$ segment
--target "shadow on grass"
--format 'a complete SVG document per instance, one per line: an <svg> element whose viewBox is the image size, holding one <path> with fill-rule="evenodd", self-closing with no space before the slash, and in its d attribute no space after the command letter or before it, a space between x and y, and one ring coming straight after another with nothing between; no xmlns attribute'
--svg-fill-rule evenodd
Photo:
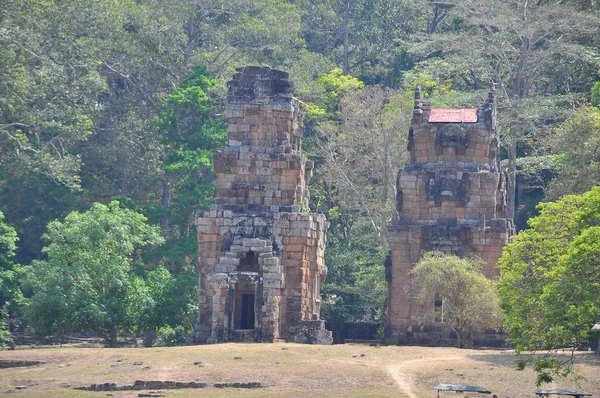
<svg viewBox="0 0 600 398"><path fill-rule="evenodd" d="M544 358L544 354L530 354L532 353L516 354L513 352L506 352L499 354L475 354L467 356L469 358L478 361L484 362L498 366L503 366L517 369L516 361L520 359L532 359L534 363L535 360ZM600 357L593 352L575 352L574 354L575 362L574 360L575 365L595 366L600 367ZM568 361L572 355L568 352L560 353L555 356L562 362Z"/></svg>

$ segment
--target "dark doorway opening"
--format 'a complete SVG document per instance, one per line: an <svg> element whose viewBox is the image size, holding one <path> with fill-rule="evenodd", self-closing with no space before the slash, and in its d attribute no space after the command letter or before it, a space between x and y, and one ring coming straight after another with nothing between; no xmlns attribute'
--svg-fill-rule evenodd
<svg viewBox="0 0 600 398"><path fill-rule="evenodd" d="M241 312L240 329L254 329L254 304L255 294L243 294L241 304Z"/></svg>
<svg viewBox="0 0 600 398"><path fill-rule="evenodd" d="M243 329L255 329L255 296L254 285L242 284L238 284L236 287L236 293L234 315L234 329L238 330Z"/></svg>

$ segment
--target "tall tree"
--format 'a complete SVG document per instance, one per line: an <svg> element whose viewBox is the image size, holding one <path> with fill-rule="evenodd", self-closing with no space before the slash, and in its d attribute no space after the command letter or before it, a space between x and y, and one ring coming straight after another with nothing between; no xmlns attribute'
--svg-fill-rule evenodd
<svg viewBox="0 0 600 398"><path fill-rule="evenodd" d="M309 50L330 57L342 70L345 75L350 74L359 78L369 84L384 83L397 87L401 85L402 72L411 69L418 57L413 58L409 52L410 48L420 46L424 36L440 30L443 21L450 16L448 11L453 7L449 3L426 0L398 1L330 0L321 1L294 0L302 14L303 28L302 33Z"/></svg>
<svg viewBox="0 0 600 398"><path fill-rule="evenodd" d="M473 1L462 2L458 11L465 16L471 25L471 29L464 30L459 42L465 57L469 56L464 50L474 52L471 56L482 57L492 70L491 78L499 84L500 100L500 124L508 159L507 217L515 218L516 161L519 146L527 137L531 138L541 126L547 127L561 120L560 116L544 96L550 93L554 95L554 104L564 100L574 93L587 93L592 82L590 78L599 66L597 58L589 55L597 54L595 40L598 36L600 16L594 11L582 9L576 4L565 4L561 1L535 2L514 0L510 1ZM466 45L467 40L477 46Z"/></svg>
<svg viewBox="0 0 600 398"><path fill-rule="evenodd" d="M4 222L4 215L0 211L0 348L5 348L13 344L12 338L9 327L9 316L13 315L23 299L20 288L20 282L18 278L18 268L14 262L14 258L16 249L17 235L15 230Z"/></svg>
<svg viewBox="0 0 600 398"><path fill-rule="evenodd" d="M0 4L0 20L3 27L0 38L0 205L10 223L16 228L22 239L18 249L19 262L28 262L40 255L40 237L44 227L51 219L62 217L75 206L73 197L81 188L81 159L76 148L87 140L94 130L94 120L101 112L97 100L97 94L107 88L100 72L93 52L103 39L91 40L94 30L83 18L84 11L74 15L74 10L81 9L82 2L26 1L9 0ZM111 5L107 3L98 14L97 25L111 21ZM104 25L101 30L109 33L114 30Z"/></svg>
<svg viewBox="0 0 600 398"><path fill-rule="evenodd" d="M555 200L566 194L580 194L598 185L600 181L597 177L599 175L600 161L600 109L593 107L582 107L575 112L573 116L560 126L550 140L552 147L552 151L559 157L558 175L550 184L547 191L547 198Z"/></svg>
<svg viewBox="0 0 600 398"><path fill-rule="evenodd" d="M323 178L330 207L337 207L341 217L365 217L377 235L383 237L385 229L392 215L394 199L396 173L405 160L406 152L406 137L402 132L407 131L409 109L403 95L375 86L347 92L341 99L338 123L321 124L321 131L318 137L318 155L322 163L319 169L319 175Z"/></svg>
<svg viewBox="0 0 600 398"><path fill-rule="evenodd" d="M339 68L327 74L321 75L317 81L323 85L321 95L314 99L316 106L309 106L309 115L318 120L315 130L315 146L313 150L317 165L317 175L311 187L313 202L319 211L327 212L330 224L326 261L330 270L324 293L338 297L334 305L328 304L324 306L323 315L334 330L334 340L341 341L344 321L384 322L383 306L385 295L383 264L388 250L384 235L385 228L391 219L394 207L394 186L396 173L404 159L405 141L402 131L408 131L406 126L410 109L406 107L405 97L400 93L377 86L366 87L357 79L343 73Z"/></svg>
<svg viewBox="0 0 600 398"><path fill-rule="evenodd" d="M225 144L226 128L223 118L216 115L217 103L210 89L216 84L216 80L205 68L195 67L190 76L181 82L162 103L163 111L152 121L163 137L161 142L164 147L164 154L162 166L164 172L161 208L161 226L165 235L170 240L169 251L173 257L171 261L191 263L196 253L196 235L193 228L195 210L202 208L208 208L214 195L215 179L212 161L213 152Z"/></svg>
<svg viewBox="0 0 600 398"><path fill-rule="evenodd" d="M597 260L600 253L597 243L600 214L600 188L596 187L582 195L568 195L557 201L540 204L540 215L529 220L529 228L520 232L505 249L499 263L502 272L499 287L506 324L510 335L509 341L514 344L517 352L542 350L547 353L533 368L538 371L538 384L552 381L553 375L571 373L571 362L563 363L554 357L556 350L563 348L573 350L584 347L594 325L600 316L600 265Z"/></svg>
<svg viewBox="0 0 600 398"><path fill-rule="evenodd" d="M146 225L144 215L120 207L118 202L112 202L107 206L98 203L84 213L71 212L63 222L55 221L49 224L45 239L50 243L44 248L48 261L35 261L29 269L31 276L28 283L33 293L28 308L28 317L38 337L73 330L93 330L106 339L109 346L115 347L119 333L133 329L145 313L153 310L154 302L143 279L135 273L137 267L143 266L140 250L163 242L156 227Z"/></svg>
<svg viewBox="0 0 600 398"><path fill-rule="evenodd" d="M4 28L0 36L0 147L1 155L0 167L8 172L12 169L25 170L30 173L43 174L62 184L71 187L78 187L80 160L73 152L74 146L91 135L96 107L96 94L105 87L96 65L93 55L84 44L86 31L80 20L65 20L70 8L77 5L34 0L20 1L9 0L0 6L0 20ZM82 28L73 39L71 35L78 28Z"/></svg>

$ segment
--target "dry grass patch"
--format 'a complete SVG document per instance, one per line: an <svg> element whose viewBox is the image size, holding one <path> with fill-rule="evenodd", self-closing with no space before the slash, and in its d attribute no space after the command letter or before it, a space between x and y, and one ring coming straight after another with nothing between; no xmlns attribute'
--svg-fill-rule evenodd
<svg viewBox="0 0 600 398"><path fill-rule="evenodd" d="M3 369L0 373L0 395L19 397L106 397L108 392L75 391L71 387L110 382L119 385L131 385L137 380L152 380L207 383L210 387L200 390L170 390L165 392L168 397L353 397L398 397L415 398L436 396L432 387L439 383L482 385L502 397L534 397L535 375L531 370L516 371L513 354L495 351L460 350L452 348L398 347L375 347L356 345L316 346L280 343L276 344L222 344L218 345L164 348L67 348L33 349L0 352L0 359L40 360L46 363L34 367ZM600 358L587 354L581 354L585 361L578 369L589 379L581 383L581 388L600 396L600 379L596 375L600 369ZM219 389L212 387L215 383L234 383L260 382L264 387L257 390ZM116 391L108 393L115 397L137 397L138 391ZM572 387L572 383L562 382L555 384L567 388ZM16 386L25 386L21 391Z"/></svg>

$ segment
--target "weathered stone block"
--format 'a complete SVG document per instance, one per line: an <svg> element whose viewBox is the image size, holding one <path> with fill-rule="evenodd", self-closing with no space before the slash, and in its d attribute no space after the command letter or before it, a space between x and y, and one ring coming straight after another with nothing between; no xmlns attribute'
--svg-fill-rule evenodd
<svg viewBox="0 0 600 398"><path fill-rule="evenodd" d="M263 239L255 238L244 238L243 241L242 245L248 247L263 247L267 245L267 241Z"/></svg>

